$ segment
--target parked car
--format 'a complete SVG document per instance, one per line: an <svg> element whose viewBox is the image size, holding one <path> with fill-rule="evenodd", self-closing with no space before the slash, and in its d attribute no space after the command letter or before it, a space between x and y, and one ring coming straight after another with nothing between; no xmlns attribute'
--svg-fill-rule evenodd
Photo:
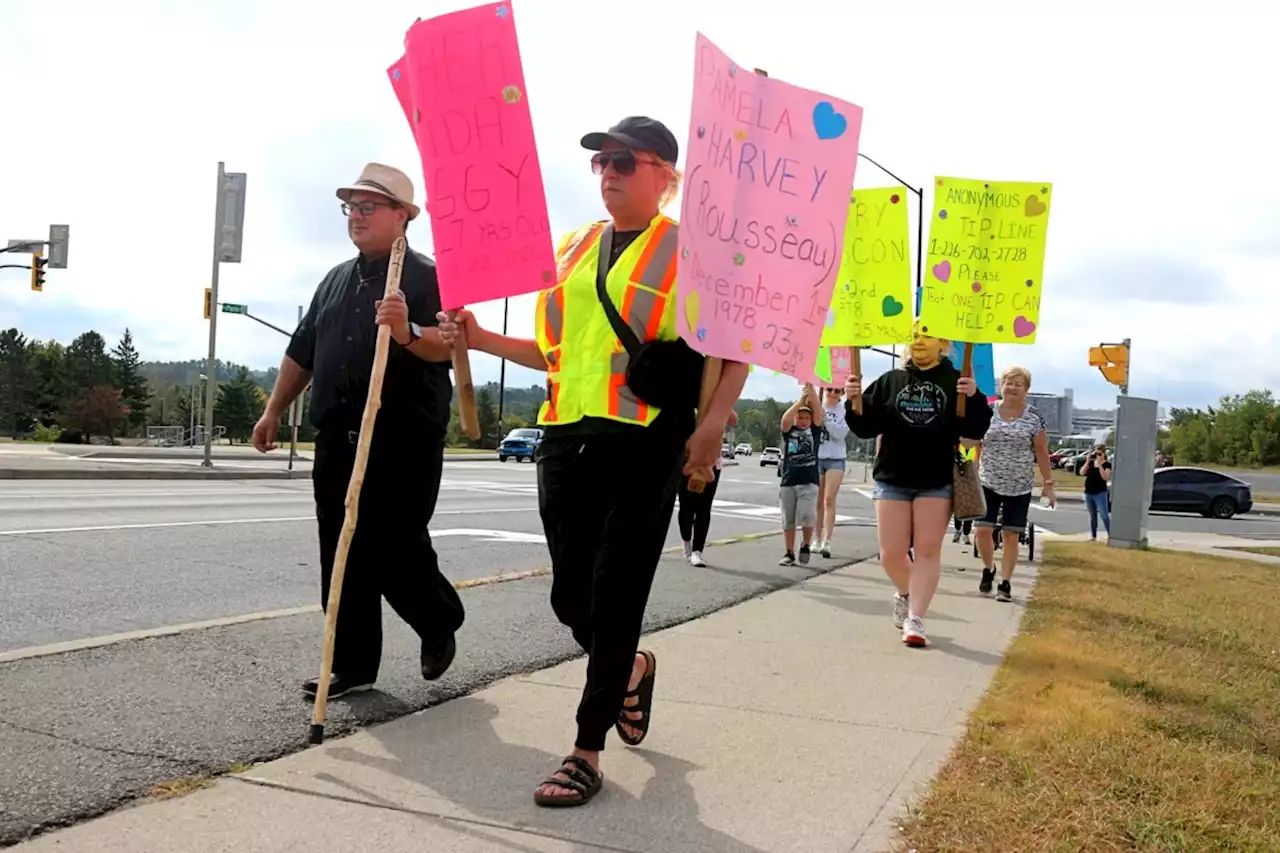
<svg viewBox="0 0 1280 853"><path fill-rule="evenodd" d="M1179 466L1157 469L1154 474L1150 509L1154 511L1173 512L1195 512L1209 518L1228 519L1237 514L1250 512L1253 504L1251 484L1221 472L1193 467Z"/></svg>
<svg viewBox="0 0 1280 853"><path fill-rule="evenodd" d="M758 464L762 467L769 465L780 466L782 459L782 452L780 448L774 447L765 447L762 453Z"/></svg>
<svg viewBox="0 0 1280 853"><path fill-rule="evenodd" d="M735 455L740 455L751 456L753 452L752 446L748 443L739 443L734 449Z"/></svg>
<svg viewBox="0 0 1280 853"><path fill-rule="evenodd" d="M724 443L722 446L722 457L728 459L735 459L735 454L734 449L729 443Z"/></svg>
<svg viewBox="0 0 1280 853"><path fill-rule="evenodd" d="M506 462L508 458L513 458L518 461L527 460L533 461L534 454L543 437L543 430L535 428L521 428L512 430L501 442L498 449L498 458L500 462Z"/></svg>

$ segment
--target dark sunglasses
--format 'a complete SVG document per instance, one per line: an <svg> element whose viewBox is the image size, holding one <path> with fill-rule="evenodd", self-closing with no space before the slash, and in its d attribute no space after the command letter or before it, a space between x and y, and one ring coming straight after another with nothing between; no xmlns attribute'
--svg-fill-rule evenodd
<svg viewBox="0 0 1280 853"><path fill-rule="evenodd" d="M634 152L628 151L598 152L591 157L592 170L594 174L599 175L603 174L608 165L612 164L615 171L621 176L629 176L635 173L638 163L644 163L655 164L652 160L644 160L637 158Z"/></svg>

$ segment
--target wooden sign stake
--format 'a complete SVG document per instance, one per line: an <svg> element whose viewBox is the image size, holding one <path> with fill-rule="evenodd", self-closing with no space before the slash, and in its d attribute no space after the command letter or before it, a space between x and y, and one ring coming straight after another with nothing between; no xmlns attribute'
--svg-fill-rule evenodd
<svg viewBox="0 0 1280 853"><path fill-rule="evenodd" d="M973 345L965 342L964 346L961 373L961 377L969 377L973 374L972 365ZM966 395L958 394L956 410L957 414L960 418L964 418L966 413L966 403L967 399Z"/></svg>

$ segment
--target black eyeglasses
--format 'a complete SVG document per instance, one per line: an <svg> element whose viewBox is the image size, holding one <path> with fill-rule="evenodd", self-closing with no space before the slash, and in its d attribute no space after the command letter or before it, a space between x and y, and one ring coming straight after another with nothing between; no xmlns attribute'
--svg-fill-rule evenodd
<svg viewBox="0 0 1280 853"><path fill-rule="evenodd" d="M597 175L603 174L608 165L612 164L618 175L629 176L635 173L638 163L645 163L656 165L655 161L637 158L633 151L620 151L600 152L591 156L592 172Z"/></svg>
<svg viewBox="0 0 1280 853"><path fill-rule="evenodd" d="M378 207L386 207L392 209L396 209L397 205L385 202L376 202L367 201L358 203L351 203L345 202L340 205L344 216L350 216L352 210L358 211L361 215L367 217L373 215L375 211Z"/></svg>

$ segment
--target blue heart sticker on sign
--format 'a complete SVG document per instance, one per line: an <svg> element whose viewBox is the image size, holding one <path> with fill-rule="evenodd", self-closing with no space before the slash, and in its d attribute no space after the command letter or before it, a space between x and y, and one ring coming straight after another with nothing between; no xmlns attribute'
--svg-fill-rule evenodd
<svg viewBox="0 0 1280 853"><path fill-rule="evenodd" d="M824 100L817 103L813 111L813 125L819 139L834 139L843 135L847 129L847 118L837 111L832 103Z"/></svg>

